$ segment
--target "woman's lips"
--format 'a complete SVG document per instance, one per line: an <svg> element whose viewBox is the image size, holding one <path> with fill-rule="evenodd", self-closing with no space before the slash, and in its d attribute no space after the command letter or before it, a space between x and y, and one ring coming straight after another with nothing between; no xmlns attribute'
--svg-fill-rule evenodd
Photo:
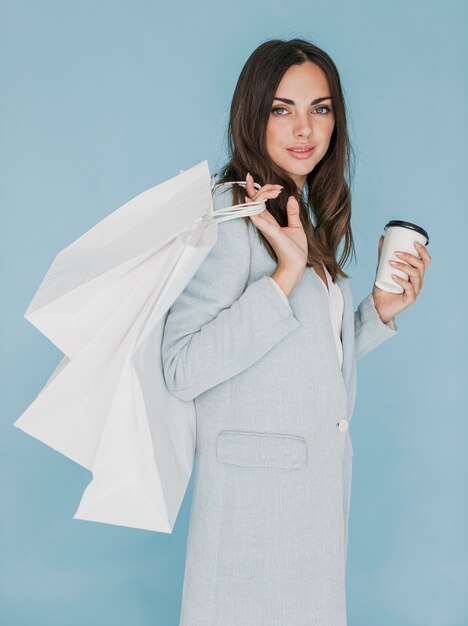
<svg viewBox="0 0 468 626"><path fill-rule="evenodd" d="M313 153L315 149L316 148L312 148L306 151L295 151L291 149L287 149L293 157L297 159L302 160L309 158Z"/></svg>

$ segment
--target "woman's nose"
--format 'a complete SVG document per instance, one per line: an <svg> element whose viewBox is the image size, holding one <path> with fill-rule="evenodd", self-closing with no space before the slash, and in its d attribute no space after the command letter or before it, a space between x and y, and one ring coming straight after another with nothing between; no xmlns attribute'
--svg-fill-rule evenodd
<svg viewBox="0 0 468 626"><path fill-rule="evenodd" d="M296 135L297 134L305 137L309 137L313 135L313 123L309 115L302 116L297 117L294 130Z"/></svg>

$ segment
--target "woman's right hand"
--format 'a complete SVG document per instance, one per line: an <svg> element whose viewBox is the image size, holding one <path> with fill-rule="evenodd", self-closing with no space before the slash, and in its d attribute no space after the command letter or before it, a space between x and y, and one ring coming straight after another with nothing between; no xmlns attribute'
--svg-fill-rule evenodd
<svg viewBox="0 0 468 626"><path fill-rule="evenodd" d="M298 202L294 196L290 196L287 203L288 226L281 227L271 213L266 209L260 213L249 216L253 223L263 234L275 251L278 258L278 270L297 277L296 282L301 278L306 266L308 255L307 239L299 215L300 211ZM255 189L253 177L248 173L246 179L246 202L276 198L283 188L279 185L267 184L261 187L258 191Z"/></svg>

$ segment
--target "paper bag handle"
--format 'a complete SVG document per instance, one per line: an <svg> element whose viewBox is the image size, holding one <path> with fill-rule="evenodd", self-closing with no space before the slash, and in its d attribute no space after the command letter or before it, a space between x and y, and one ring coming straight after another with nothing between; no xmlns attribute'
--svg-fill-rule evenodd
<svg viewBox="0 0 468 626"><path fill-rule="evenodd" d="M258 200L260 201L241 203L220 209L214 210L210 221L220 222L245 216L257 214L263 211L266 207L265 200ZM231 181L215 184L214 183L214 174L211 179L212 183L212 195L215 189L221 186L238 184L245 188L247 183L244 181ZM256 189L262 188L259 183L253 182Z"/></svg>

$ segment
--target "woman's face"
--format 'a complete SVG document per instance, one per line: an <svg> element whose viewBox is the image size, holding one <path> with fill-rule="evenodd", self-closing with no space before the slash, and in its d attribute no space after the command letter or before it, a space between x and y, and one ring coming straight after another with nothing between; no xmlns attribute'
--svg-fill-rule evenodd
<svg viewBox="0 0 468 626"><path fill-rule="evenodd" d="M301 191L307 176L326 153L334 127L334 116L327 78L322 69L314 63L308 61L300 65L293 65L285 72L276 92L272 105L266 132L266 150L271 159L293 179ZM293 152L292 147L313 147L312 151L300 153Z"/></svg>

